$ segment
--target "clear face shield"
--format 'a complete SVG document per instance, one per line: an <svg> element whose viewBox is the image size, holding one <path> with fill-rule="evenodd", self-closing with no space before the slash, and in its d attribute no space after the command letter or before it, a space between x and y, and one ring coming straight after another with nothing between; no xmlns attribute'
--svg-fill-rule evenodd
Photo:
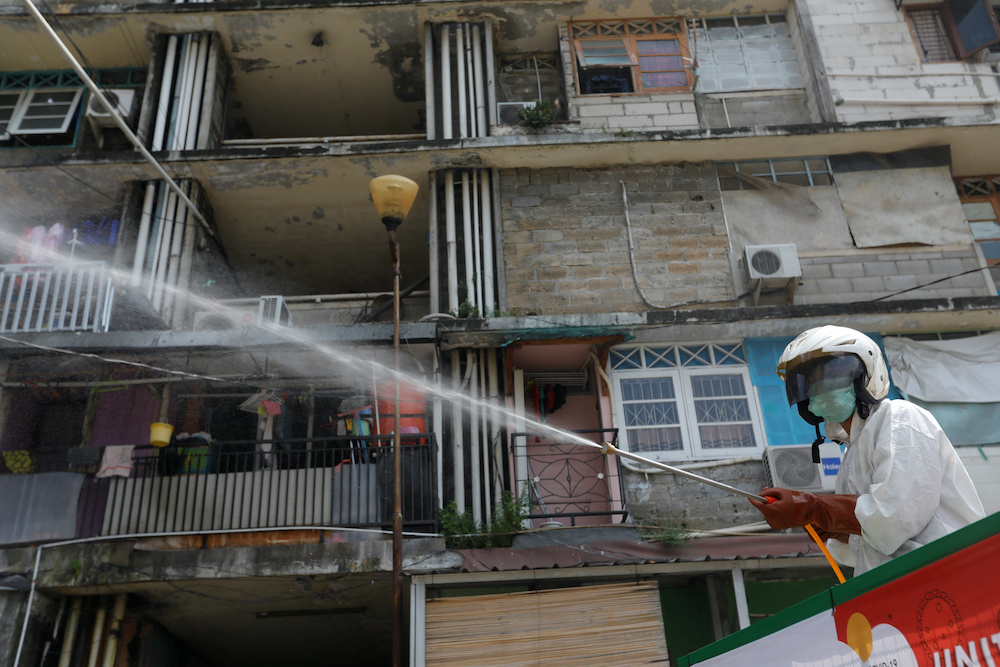
<svg viewBox="0 0 1000 667"><path fill-rule="evenodd" d="M820 395L852 387L855 380L866 372L863 362L853 354L839 356L827 356L802 363L786 374L785 379L786 394L790 405L794 405Z"/></svg>

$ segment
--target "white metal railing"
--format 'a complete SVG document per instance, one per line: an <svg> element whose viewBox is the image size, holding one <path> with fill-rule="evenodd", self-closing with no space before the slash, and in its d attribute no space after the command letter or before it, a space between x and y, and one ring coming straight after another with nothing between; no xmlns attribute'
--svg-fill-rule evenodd
<svg viewBox="0 0 1000 667"><path fill-rule="evenodd" d="M45 264L0 264L0 333L16 333L62 331L83 331L106 332L109 327L114 291L108 269L104 262L66 262Z"/></svg>

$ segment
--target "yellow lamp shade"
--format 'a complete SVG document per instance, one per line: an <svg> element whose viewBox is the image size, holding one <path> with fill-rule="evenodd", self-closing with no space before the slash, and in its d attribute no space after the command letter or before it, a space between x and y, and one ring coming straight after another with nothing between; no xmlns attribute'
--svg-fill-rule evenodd
<svg viewBox="0 0 1000 667"><path fill-rule="evenodd" d="M419 188L417 183L405 177L396 175L385 175L373 179L370 183L371 196L377 212L387 230L395 230L403 221L411 208Z"/></svg>

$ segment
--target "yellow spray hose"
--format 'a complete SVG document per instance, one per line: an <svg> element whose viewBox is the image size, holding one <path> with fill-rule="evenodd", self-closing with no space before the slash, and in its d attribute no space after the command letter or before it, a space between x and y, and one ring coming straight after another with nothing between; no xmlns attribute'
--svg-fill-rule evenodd
<svg viewBox="0 0 1000 667"><path fill-rule="evenodd" d="M761 502L768 503L774 502L774 498L751 493L712 479L698 475L686 470L675 467L628 452L620 450L608 442L604 442L599 445L602 454L609 455L614 455L635 460L714 487ZM819 547L834 571L840 583L844 583L846 579L824 543L820 538L811 524L807 524L804 528Z"/></svg>

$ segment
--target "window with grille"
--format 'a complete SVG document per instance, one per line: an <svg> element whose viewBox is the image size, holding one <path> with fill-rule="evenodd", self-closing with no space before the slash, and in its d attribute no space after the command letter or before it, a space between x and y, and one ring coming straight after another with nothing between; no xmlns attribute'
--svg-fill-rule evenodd
<svg viewBox="0 0 1000 667"><path fill-rule="evenodd" d="M706 343L708 344L623 347L612 349L610 358L621 443L631 451L663 459L713 458L757 453L763 447L757 403L750 382L743 343Z"/></svg>
<svg viewBox="0 0 1000 667"><path fill-rule="evenodd" d="M777 159L716 163L721 190L753 190L759 188L754 182L765 181L797 185L805 187L826 186L833 184L832 171L827 157L811 157L811 158Z"/></svg>
<svg viewBox="0 0 1000 667"><path fill-rule="evenodd" d="M14 72L0 73L0 140L8 139L13 135L61 135L70 131L78 112L84 90L82 82L73 71L40 71L36 72Z"/></svg>
<svg viewBox="0 0 1000 667"><path fill-rule="evenodd" d="M923 62L939 62L967 58L979 50L1000 42L1000 26L993 8L988 0L951 0L934 7L923 7L906 10L906 15Z"/></svg>
<svg viewBox="0 0 1000 667"><path fill-rule="evenodd" d="M961 178L956 181L963 209L968 220L974 237L981 249L996 283L1000 286L1000 176L989 176L985 177Z"/></svg>
<svg viewBox="0 0 1000 667"><path fill-rule="evenodd" d="M579 90L580 94L603 94L682 91L689 90L692 83L691 63L684 23L682 19L665 18L655 19L615 20L570 22L569 27L576 59Z"/></svg>
<svg viewBox="0 0 1000 667"><path fill-rule="evenodd" d="M697 91L711 92L801 88L804 84L789 26L784 15L776 14L697 19L693 21L694 31L693 41L697 65Z"/></svg>

